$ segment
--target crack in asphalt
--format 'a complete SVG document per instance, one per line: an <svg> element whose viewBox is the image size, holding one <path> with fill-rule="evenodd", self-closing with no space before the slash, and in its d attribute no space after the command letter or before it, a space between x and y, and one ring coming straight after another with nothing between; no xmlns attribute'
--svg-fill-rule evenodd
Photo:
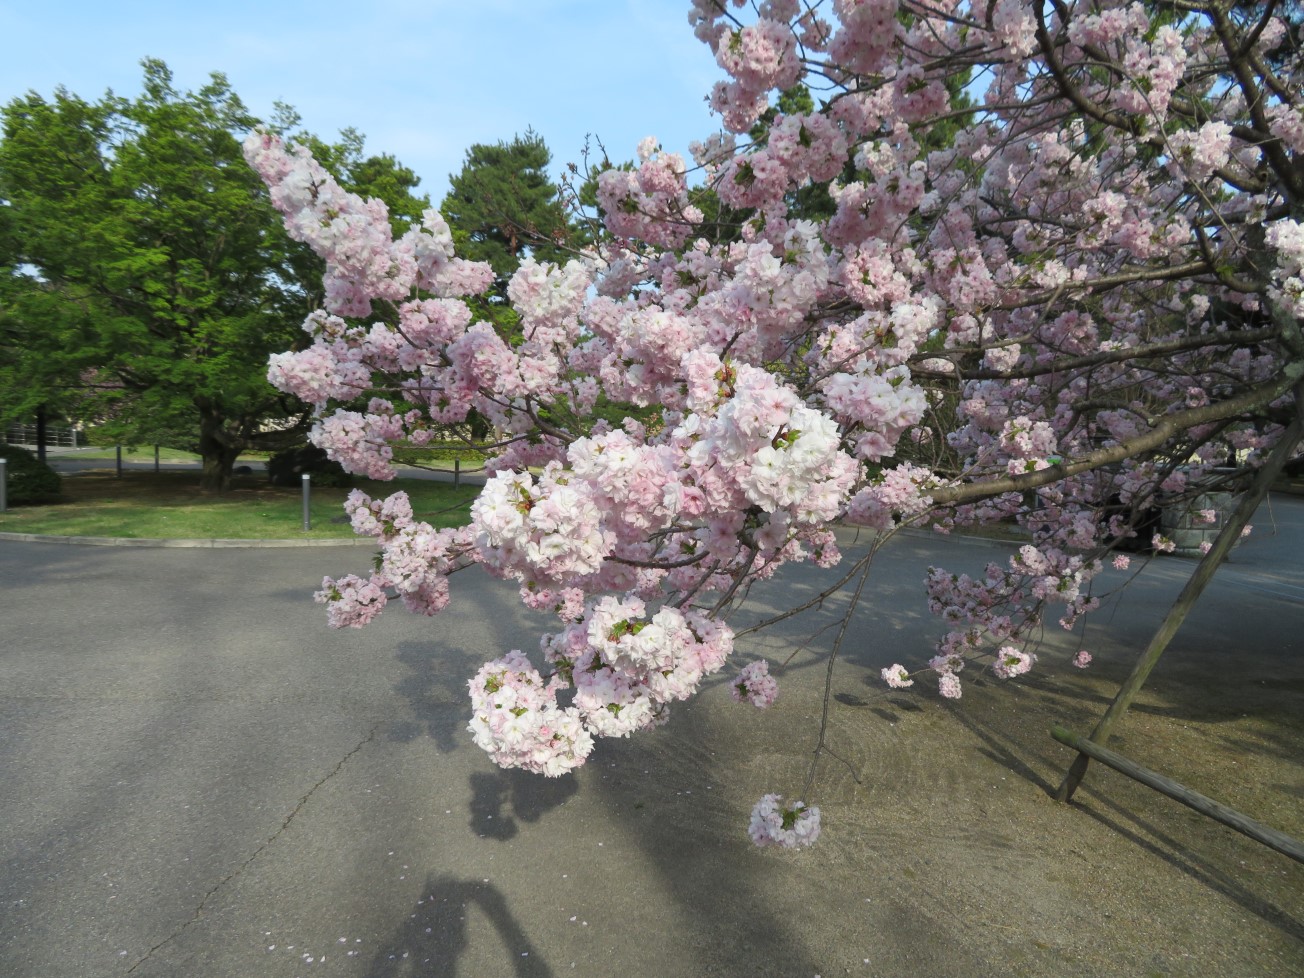
<svg viewBox="0 0 1304 978"><path fill-rule="evenodd" d="M172 942L201 917L205 907L211 898L242 872L284 833L315 792L340 772L349 760L373 740L382 723L377 722L365 737L342 757L335 767L308 790L285 817L278 829L268 838L234 870L215 884L204 896L194 910L191 916L172 933L149 949L126 973L131 975L156 952Z"/></svg>

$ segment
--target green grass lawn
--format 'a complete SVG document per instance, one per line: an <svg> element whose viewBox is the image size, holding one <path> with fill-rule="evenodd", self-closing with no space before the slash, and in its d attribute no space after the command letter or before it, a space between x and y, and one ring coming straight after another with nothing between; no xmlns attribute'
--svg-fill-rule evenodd
<svg viewBox="0 0 1304 978"><path fill-rule="evenodd" d="M341 506L350 490L313 487L310 498L311 531L303 531L302 489L270 487L262 473L233 477L231 489L220 495L201 492L198 471L159 472L126 470L121 480L111 471L101 470L64 476L62 500L50 505L12 507L0 515L0 532L139 538L251 539L349 538L354 535ZM417 518L437 527L456 526L469 522L469 508L480 488L414 479L399 479L392 482L357 481L357 487L377 499L401 490L408 493Z"/></svg>
<svg viewBox="0 0 1304 978"><path fill-rule="evenodd" d="M433 444L421 449L405 446L395 447L395 461L400 464L408 464L431 469L452 470L455 462L460 462L462 470L468 472L483 468L485 453L461 444ZM63 457L92 460L116 460L116 449L110 445L77 449L67 453L59 453ZM200 462L199 454L162 446L159 450L159 463L180 462ZM123 461L153 463L155 455L153 445L122 449ZM248 452L241 455L236 465L266 462L267 452Z"/></svg>

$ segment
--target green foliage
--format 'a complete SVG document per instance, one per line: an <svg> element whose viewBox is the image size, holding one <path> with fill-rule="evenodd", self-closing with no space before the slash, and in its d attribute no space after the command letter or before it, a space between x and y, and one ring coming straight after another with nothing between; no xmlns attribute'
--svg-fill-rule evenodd
<svg viewBox="0 0 1304 978"><path fill-rule="evenodd" d="M7 336L44 370L24 385L26 399L65 400L75 390L84 416L106 418L135 433L134 441L154 440L185 416L185 427L226 467L265 419L286 417L289 407L265 381L266 355L294 343L304 303L287 258L293 250L258 178L244 162L237 136L255 123L220 74L197 93L177 93L165 64L146 60L142 95L131 101L111 94L92 104L60 89L50 102L32 92L4 107L0 155L0 196L7 201L14 231L5 265L35 270L21 280L11 273L4 321Z"/></svg>
<svg viewBox="0 0 1304 978"><path fill-rule="evenodd" d="M220 73L197 92L177 92L166 64L146 59L142 94L131 100L110 93L92 104L60 88L50 100L31 92L0 109L0 417L22 417L42 403L50 412L102 424L122 443L194 447L204 458L206 488L224 489L235 457L245 448L274 447L308 423L302 405L272 388L265 378L268 355L305 344L300 322L319 303L323 263L306 247L289 239L260 179L244 161L240 141L257 124ZM361 136L349 130L333 148L303 133L351 190L382 197L403 229L429 202L413 194L417 178L390 156L363 156ZM293 124L293 110L280 106L276 125Z"/></svg>
<svg viewBox="0 0 1304 978"><path fill-rule="evenodd" d="M573 243L575 229L571 227L557 187L547 172L552 155L541 137L529 129L524 136L515 135L510 143L476 144L468 148L461 173L449 176L451 188L440 209L452 229L458 253L467 259L489 262L498 280L498 293L505 294L506 283L527 253L542 261L562 263L570 256L565 246Z"/></svg>
<svg viewBox="0 0 1304 978"><path fill-rule="evenodd" d="M6 503L16 505L48 502L58 498L61 491L61 478L49 465L38 460L34 453L21 447L0 443L0 457L6 460Z"/></svg>
<svg viewBox="0 0 1304 978"><path fill-rule="evenodd" d="M312 530L302 530L302 495L297 486L289 489L270 487L261 479L236 476L231 493L218 496L197 493L194 472L128 470L118 479L109 471L83 473L65 481L62 499L57 504L14 507L0 516L0 532L135 538L263 539L347 539L355 536L348 521L339 516L348 490L314 486L310 499ZM469 508L479 491L479 486L415 479L401 479L391 482L357 481L356 487L379 499L399 490L407 493L417 517L437 528L463 526L469 519Z"/></svg>
<svg viewBox="0 0 1304 978"><path fill-rule="evenodd" d="M487 457L494 452L460 442L432 442L425 446L419 447L404 443L393 445L393 462L397 465L407 465L445 469L450 468L453 461L461 463L463 471L475 471L481 469Z"/></svg>

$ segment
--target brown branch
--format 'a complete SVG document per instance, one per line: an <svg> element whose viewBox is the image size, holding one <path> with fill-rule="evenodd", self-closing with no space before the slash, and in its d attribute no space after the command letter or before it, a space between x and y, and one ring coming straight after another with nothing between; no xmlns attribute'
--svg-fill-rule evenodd
<svg viewBox="0 0 1304 978"><path fill-rule="evenodd" d="M1170 281L1188 278L1201 273L1216 274L1216 269L1204 259L1189 261L1180 265L1146 267L1079 282L1067 282L1053 290L1049 289L1030 294L1018 302L1004 303L992 306L993 310L1008 311L1043 304L1061 291L1088 292L1147 281Z"/></svg>
<svg viewBox="0 0 1304 978"><path fill-rule="evenodd" d="M1284 186L1289 188L1291 197L1298 197L1301 191L1300 180L1293 171L1291 158L1280 139L1262 138L1272 131L1266 115L1264 100L1248 61L1240 49L1233 25L1224 9L1216 6L1210 8L1209 13L1216 34L1228 57L1228 68L1242 93L1256 132L1257 139L1248 141L1257 142L1264 159Z"/></svg>
<svg viewBox="0 0 1304 978"><path fill-rule="evenodd" d="M668 562L655 560L641 560L619 556L614 554L609 555L606 559L612 562L634 567L667 570L690 566L699 563L708 556L708 551L703 552L681 560Z"/></svg>
<svg viewBox="0 0 1304 978"><path fill-rule="evenodd" d="M1019 493L1054 483L1075 475L1120 462L1158 448L1175 435L1189 428L1230 418L1264 406L1286 393L1304 372L1304 362L1288 365L1276 379L1249 389L1236 397L1164 416L1149 431L1115 445L1095 451L1075 461L1069 461L1040 470L944 487L926 491L934 503L942 505L965 503L1010 493Z"/></svg>
<svg viewBox="0 0 1304 978"><path fill-rule="evenodd" d="M1047 27L1044 6L1035 2L1032 7L1037 20L1036 37L1046 65L1063 96L1088 117L1108 126L1134 135L1138 134L1137 126L1122 116L1106 110L1090 100L1070 81L1066 70ZM1105 62L1108 66L1113 67L1112 62Z"/></svg>
<svg viewBox="0 0 1304 978"><path fill-rule="evenodd" d="M1168 356L1174 353L1205 347L1240 346L1267 341L1277 337L1279 330L1269 327L1261 329L1191 336L1142 347L1123 348L1051 362L1047 364L1013 368L1008 370L982 370L964 371L963 380L1024 379L1093 367L1105 364ZM953 374L911 366L913 377L935 379L953 378ZM921 352L909 358L912 363L942 358L942 354L935 352ZM982 349L944 351L961 355L982 353Z"/></svg>

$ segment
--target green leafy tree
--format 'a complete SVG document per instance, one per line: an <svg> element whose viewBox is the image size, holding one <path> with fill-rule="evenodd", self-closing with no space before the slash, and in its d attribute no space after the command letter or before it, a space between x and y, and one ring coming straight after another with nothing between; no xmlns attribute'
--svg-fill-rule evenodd
<svg viewBox="0 0 1304 978"><path fill-rule="evenodd" d="M33 92L4 106L0 172L0 344L13 354L1 374L0 415L19 417L41 404L106 425L114 437L128 443L159 442L197 449L203 458L203 487L224 490L239 452L253 448L276 449L301 440L309 418L265 381L267 356L304 341L299 324L317 302L322 266L307 248L289 240L262 184L242 157L240 139L258 124L219 73L197 92L178 93L165 63L146 60L142 94L131 100L109 94L94 104L60 89L50 101ZM331 160L349 171L343 178L364 193L372 184L399 203L396 220L408 219L426 203L411 194L417 178L390 157L363 157L361 136L349 132Z"/></svg>
<svg viewBox="0 0 1304 978"><path fill-rule="evenodd" d="M540 261L563 263L588 239L582 228L572 223L560 190L547 171L553 157L543 138L529 128L523 136L517 135L509 142L474 144L467 150L461 172L450 176L450 190L439 207L451 230L457 254L465 258L489 263L495 274L495 282L486 295L469 302L475 319L493 324L496 331L511 343L519 342L519 317L507 302L507 283L527 254ZM486 424L474 411L468 422L474 439L482 439L490 435Z"/></svg>
<svg viewBox="0 0 1304 978"><path fill-rule="evenodd" d="M256 443L268 420L285 420L293 410L264 382L266 354L295 340L295 308L301 305L286 262L288 247L257 179L243 161L237 136L255 123L220 74L196 93L178 94L163 62L145 61L143 94L131 101L109 94L94 104L60 89L51 101L31 92L3 109L4 140L0 147L0 195L8 204L13 230L10 263L32 271L12 303L9 321L30 357L44 359L66 385L79 381L90 396L87 408L131 438L172 433L184 417L193 418L207 489L223 489L238 452Z"/></svg>
<svg viewBox="0 0 1304 978"><path fill-rule="evenodd" d="M66 337L73 337L86 328L84 310L50 289L33 276L9 267L0 267L0 428L12 422L55 416L71 416L78 413L79 389L76 372L70 375L64 370L64 358L53 352L37 349L31 339L33 333L58 332Z"/></svg>
<svg viewBox="0 0 1304 978"><path fill-rule="evenodd" d="M498 280L496 292L505 296L506 283L527 253L542 261L564 262L571 255L567 248L575 246L577 230L571 226L557 187L547 171L552 156L543 139L530 129L522 136L514 136L511 142L471 145L460 173L449 177L451 189L441 204L441 212L453 230L459 253L468 259L489 262Z"/></svg>
<svg viewBox="0 0 1304 978"><path fill-rule="evenodd" d="M87 304L69 303L56 286L42 280L20 257L20 234L15 209L0 190L0 424L42 417L48 412L61 413L68 411L75 394L76 370L71 373L73 383L68 382L66 348L37 349L32 338L55 333L74 341L86 324ZM72 151L72 147L58 147L66 154Z"/></svg>

